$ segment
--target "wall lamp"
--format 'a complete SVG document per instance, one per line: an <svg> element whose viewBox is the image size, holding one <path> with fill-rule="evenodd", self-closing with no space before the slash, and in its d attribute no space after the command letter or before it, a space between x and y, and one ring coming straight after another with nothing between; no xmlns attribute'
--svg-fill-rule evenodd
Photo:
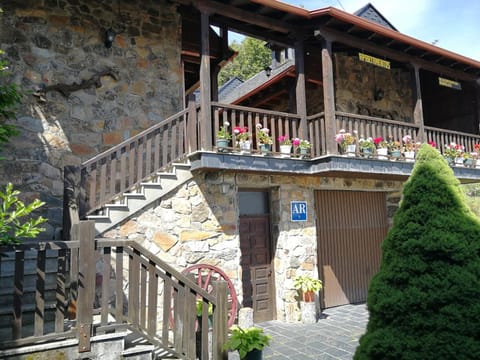
<svg viewBox="0 0 480 360"><path fill-rule="evenodd" d="M376 89L374 93L374 99L375 101L379 101L383 99L384 97L384 93L383 89Z"/></svg>
<svg viewBox="0 0 480 360"><path fill-rule="evenodd" d="M116 34L116 32L111 28L110 28L106 30L105 35L105 47L110 49L114 41Z"/></svg>
<svg viewBox="0 0 480 360"><path fill-rule="evenodd" d="M266 68L264 69L267 77L270 77L272 69L270 66L266 66L268 67L264 67Z"/></svg>

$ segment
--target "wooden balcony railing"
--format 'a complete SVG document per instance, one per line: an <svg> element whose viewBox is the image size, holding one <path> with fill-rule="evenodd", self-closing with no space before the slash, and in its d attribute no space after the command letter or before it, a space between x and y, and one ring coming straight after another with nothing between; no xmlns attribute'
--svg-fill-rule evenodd
<svg viewBox="0 0 480 360"><path fill-rule="evenodd" d="M337 133L340 129L344 129L348 132L357 131L358 137L362 137L366 138L370 137L374 138L381 137L388 139L391 135L394 141L401 141L405 135L410 135L413 141L417 141L419 134L419 126L414 124L391 120L361 115L340 112L336 112L336 123Z"/></svg>
<svg viewBox="0 0 480 360"><path fill-rule="evenodd" d="M247 127L252 137L253 150L259 150L256 141L256 125L261 124L263 128L268 128L273 141L272 148L273 152L279 152L279 144L277 140L278 136L284 135L290 138L298 137L299 132L300 118L297 114L278 112L233 105L223 104L214 101L212 104L213 119L214 141L215 144L217 131L227 121L230 125L230 132L235 126ZM232 139L232 145L236 142L235 135Z"/></svg>
<svg viewBox="0 0 480 360"><path fill-rule="evenodd" d="M197 150L197 136L187 134L188 130L196 132L196 109L190 107L176 114L104 152L83 163L80 169L80 182L82 190L79 200L80 213L81 217L92 212L126 191L133 188L160 169L164 168L185 156L187 150L191 152ZM190 139L187 143L186 138Z"/></svg>
<svg viewBox="0 0 480 360"><path fill-rule="evenodd" d="M72 241L38 242L0 248L0 279L2 286L0 297L2 301L0 331L0 358L3 358L2 350L68 338L78 338L78 352L90 351L91 336L128 329L135 331L151 343L183 359L209 359L208 331L202 333L199 348L196 339L196 299L203 302L202 329L208 329L208 311L213 309L213 324L211 328L213 344L210 348L214 359L223 359L225 355L222 347L227 335L227 284L221 281L214 282L215 292L208 293L187 277L177 271L134 241L124 240L94 239L93 222L87 221L72 226Z"/></svg>
<svg viewBox="0 0 480 360"><path fill-rule="evenodd" d="M80 192L77 196L79 205L81 218L91 213L124 192L134 189L138 184L159 170L167 167L174 162L199 149L200 139L202 135L201 120L197 122L199 110L191 100L188 108L82 164L76 183L79 184ZM212 145L202 150L210 151L215 149L217 131L226 122L230 123L229 131L238 126L247 127L252 136L251 141L254 152L259 150L256 140L256 125L260 124L269 129L273 141L272 148L273 155L279 152L279 143L277 139L280 134L294 139L299 136L300 119L298 115L213 102L211 107L213 123ZM413 142L422 141L419 125L399 121L346 113L337 111L335 118L337 131L344 129L349 132L357 131L359 136L376 138L380 136L386 139L390 136L399 142L406 135L411 135ZM324 112L307 117L307 139L311 144L310 158L325 155L336 134L327 134ZM466 151L473 151L475 143L480 143L480 136L424 126L424 139L435 142L442 152L446 144L453 142L466 146ZM232 134L232 149L236 143L235 135ZM329 149L336 149L333 143Z"/></svg>

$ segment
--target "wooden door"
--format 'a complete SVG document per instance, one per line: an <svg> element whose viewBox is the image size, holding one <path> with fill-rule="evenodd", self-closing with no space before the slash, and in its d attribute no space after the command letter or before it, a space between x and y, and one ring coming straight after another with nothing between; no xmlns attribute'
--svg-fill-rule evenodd
<svg viewBox="0 0 480 360"><path fill-rule="evenodd" d="M271 253L270 240L269 215L255 215L253 216L240 216L240 236L241 258L240 262L242 269L243 299L243 306L253 308L254 312L254 322L272 320L274 312L273 281L271 266Z"/></svg>
<svg viewBox="0 0 480 360"><path fill-rule="evenodd" d="M331 307L345 304L362 302L366 301L370 280L379 269L381 257L381 244L388 231L386 200L386 193L378 192L344 191L317 191L316 196L316 204L318 223L318 252L320 276L324 283L322 307Z"/></svg>

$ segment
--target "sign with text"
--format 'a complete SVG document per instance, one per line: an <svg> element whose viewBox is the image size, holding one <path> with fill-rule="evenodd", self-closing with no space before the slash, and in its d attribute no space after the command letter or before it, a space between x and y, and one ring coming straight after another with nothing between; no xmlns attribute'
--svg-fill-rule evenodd
<svg viewBox="0 0 480 360"><path fill-rule="evenodd" d="M457 90L461 90L462 88L460 83L456 81L440 77L438 77L439 85L442 86L452 88Z"/></svg>
<svg viewBox="0 0 480 360"><path fill-rule="evenodd" d="M369 63L374 65L380 67L387 69L390 69L390 62L382 59L378 58L362 53L358 53L359 59L361 61Z"/></svg>
<svg viewBox="0 0 480 360"><path fill-rule="evenodd" d="M307 202L305 201L291 201L291 221L307 221Z"/></svg>

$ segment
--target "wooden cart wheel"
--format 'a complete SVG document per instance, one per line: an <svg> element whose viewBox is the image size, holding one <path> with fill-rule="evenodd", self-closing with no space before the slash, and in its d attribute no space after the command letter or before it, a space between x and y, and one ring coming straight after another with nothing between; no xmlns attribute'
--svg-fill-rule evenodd
<svg viewBox="0 0 480 360"><path fill-rule="evenodd" d="M207 264L197 264L186 268L181 272L184 274L194 274L195 280L198 286L205 290L209 293L213 292L213 281L222 280L226 282L228 291L227 297L228 305L228 327L232 326L235 320L238 306L238 301L234 286L228 276L219 268L215 266Z"/></svg>

